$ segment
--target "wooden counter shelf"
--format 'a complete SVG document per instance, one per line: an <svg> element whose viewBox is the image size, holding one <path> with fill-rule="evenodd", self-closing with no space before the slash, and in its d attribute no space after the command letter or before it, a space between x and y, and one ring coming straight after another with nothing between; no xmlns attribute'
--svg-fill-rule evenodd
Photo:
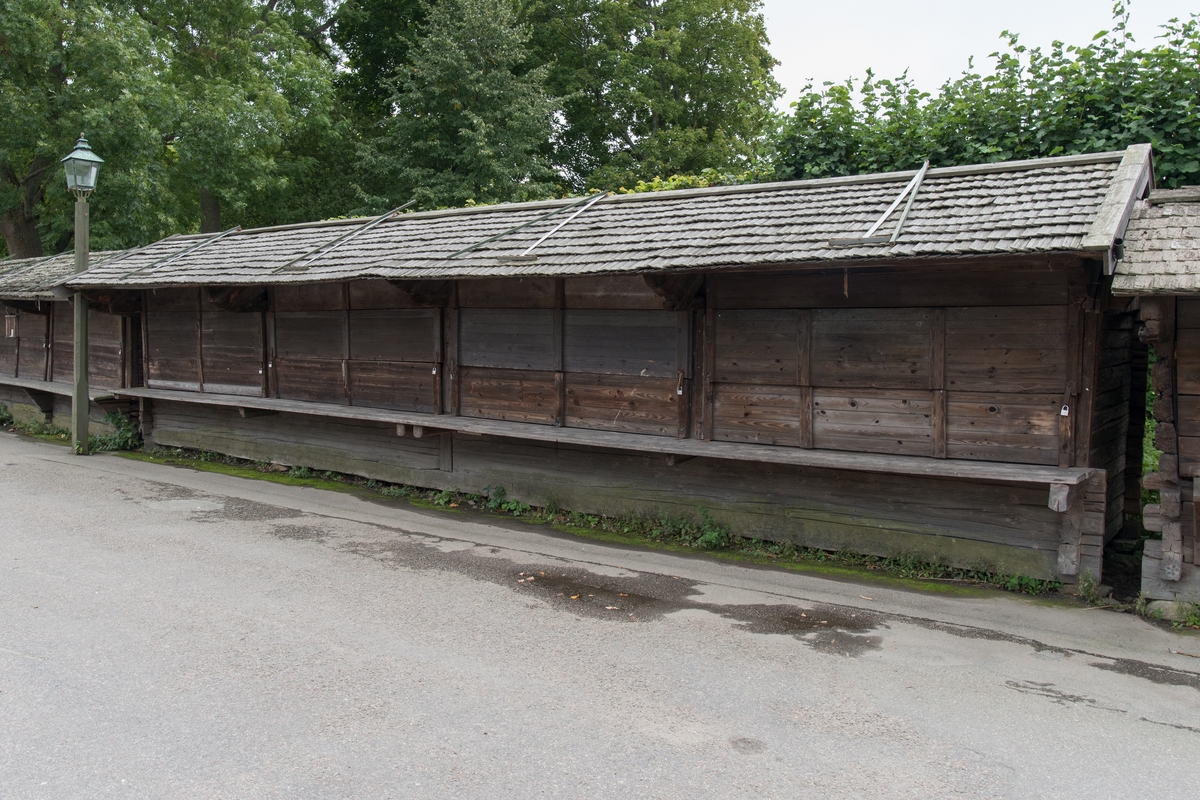
<svg viewBox="0 0 1200 800"><path fill-rule="evenodd" d="M680 462L685 458L700 457L852 471L1021 484L1043 484L1051 487L1050 507L1062 511L1064 488L1079 486L1099 471L1091 468L1074 468L821 450L765 445L704 441L483 419L467 417L407 412L333 404L147 388L115 389L116 396L235 408L245 415L278 412L394 424L399 435L436 435L450 430L469 435L484 435L660 454Z"/></svg>
<svg viewBox="0 0 1200 800"><path fill-rule="evenodd" d="M57 382L0 376L0 385L9 386L24 389L29 392L35 392L43 394L65 396L72 396L72 384L63 382ZM102 402L114 399L116 395L113 390L104 389L97 391L89 391L89 398L95 402Z"/></svg>

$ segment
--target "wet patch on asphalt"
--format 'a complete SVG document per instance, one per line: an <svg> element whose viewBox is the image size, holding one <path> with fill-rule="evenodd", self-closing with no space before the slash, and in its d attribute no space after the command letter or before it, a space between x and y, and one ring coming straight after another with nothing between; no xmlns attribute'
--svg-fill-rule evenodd
<svg viewBox="0 0 1200 800"><path fill-rule="evenodd" d="M353 542L342 545L341 549L400 567L446 569L498 584L506 585L544 605L584 617L614 622L635 623L660 620L667 615L686 610L699 610L715 614L749 633L789 635L822 653L853 657L882 646L883 636L869 634L882 625L878 614L823 605L763 604L712 604L694 598L701 583L672 576L598 568L602 571L618 573L604 575L568 565L515 563L524 554L486 546L446 548L450 540L406 534L402 540L385 542Z"/></svg>
<svg viewBox="0 0 1200 800"><path fill-rule="evenodd" d="M272 535L278 538L305 541L313 541L323 544L326 540L326 533L324 529L314 525L282 524L274 524L269 530Z"/></svg>

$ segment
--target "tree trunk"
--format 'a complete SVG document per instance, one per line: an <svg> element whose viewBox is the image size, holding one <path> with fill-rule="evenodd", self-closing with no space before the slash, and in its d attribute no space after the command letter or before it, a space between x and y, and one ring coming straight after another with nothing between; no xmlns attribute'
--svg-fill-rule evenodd
<svg viewBox="0 0 1200 800"><path fill-rule="evenodd" d="M26 214L22 205L16 205L0 217L0 231L3 235L8 253L13 258L30 258L44 255L42 243L35 218Z"/></svg>
<svg viewBox="0 0 1200 800"><path fill-rule="evenodd" d="M222 230L220 201L207 188L201 188L199 197L200 211L200 233L216 233Z"/></svg>
<svg viewBox="0 0 1200 800"><path fill-rule="evenodd" d="M36 209L44 196L47 170L54 166L53 162L42 156L36 156L29 165L26 172L19 174L6 163L0 162L0 182L16 187L20 196L19 201L0 216L0 232L3 236L9 255L13 258L40 257L45 253L37 226Z"/></svg>

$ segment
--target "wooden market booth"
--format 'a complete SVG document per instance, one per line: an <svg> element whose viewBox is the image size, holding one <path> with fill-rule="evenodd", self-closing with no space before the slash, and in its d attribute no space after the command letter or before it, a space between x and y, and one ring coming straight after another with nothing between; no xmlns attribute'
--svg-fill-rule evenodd
<svg viewBox="0 0 1200 800"><path fill-rule="evenodd" d="M1100 575L1102 543L1122 525L1133 317L1108 305L1114 250L1134 203L1153 183L1148 145L1114 153L833 179L504 205L173 238L95 267L66 285L90 292L141 291L144 384L116 392L137 400L149 441L429 487L478 492L501 485L512 498L586 512L655 511L692 515L702 506L738 534L832 549L927 558L1047 578Z"/></svg>
<svg viewBox="0 0 1200 800"><path fill-rule="evenodd" d="M1159 492L1159 501L1144 508L1145 529L1161 533L1161 540L1146 541L1143 558L1142 591L1149 599L1200 602L1200 576L1194 486L1200 465L1200 186L1154 191L1135 208L1123 242L1124 258L1120 261L1113 287L1114 294L1136 298L1140 316L1139 339L1153 350L1155 362L1149 370L1154 397L1151 411L1155 426L1154 444L1161 453L1157 471L1144 476L1144 488Z"/></svg>
<svg viewBox="0 0 1200 800"><path fill-rule="evenodd" d="M52 287L74 273L74 254L67 253L48 257L0 261L0 302L4 315L4 332L0 344L0 399L18 419L28 422L43 422L69 429L73 375L74 321L71 301L57 298ZM131 411L132 404L113 395L115 389L140 384L140 326L136 321L138 305L121 307L110 302L94 302L89 312L89 392L92 402L89 417L100 427L107 411ZM122 254L102 252L92 255L97 262Z"/></svg>

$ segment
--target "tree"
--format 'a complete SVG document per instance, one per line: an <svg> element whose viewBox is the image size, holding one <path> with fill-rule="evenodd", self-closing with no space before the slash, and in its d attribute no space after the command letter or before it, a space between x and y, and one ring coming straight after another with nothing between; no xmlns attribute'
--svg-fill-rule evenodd
<svg viewBox="0 0 1200 800"><path fill-rule="evenodd" d="M138 14L152 29L157 47L168 56L169 68L163 76L175 97L175 109L170 128L163 132L175 192L187 212L198 213L201 232L221 230L223 206L243 214L249 199L277 178L276 157L283 152L285 140L297 127L328 123L332 90L333 64L312 41L332 22L322 22L323 2L310 6L248 0L147 0L133 4ZM293 28L293 22L313 28L306 37Z"/></svg>
<svg viewBox="0 0 1200 800"><path fill-rule="evenodd" d="M0 227L7 252L14 257L41 256L47 243L53 251L64 250L71 240L72 214L58 159L69 151L81 131L86 131L94 147L116 168L106 167L102 174L104 191L95 197L93 235L99 246L115 241L143 241L160 236L171 213L170 204L159 205L167 175L159 158L158 134L172 110L174 101L158 77L167 66L153 46L150 29L128 10L95 2L62 3L55 0L0 0L0 197ZM103 213L108 208L123 210L120 216Z"/></svg>
<svg viewBox="0 0 1200 800"><path fill-rule="evenodd" d="M378 190L392 205L416 195L426 208L536 198L555 194L557 177L547 158L556 105L544 87L546 68L525 69L529 31L518 23L510 0L443 0L429 10L426 27L411 51L411 63L394 81L395 92L389 101L395 113L387 122L384 135L371 144L366 171L385 178Z"/></svg>
<svg viewBox="0 0 1200 800"><path fill-rule="evenodd" d="M906 78L879 82L869 73L856 94L853 82L807 90L794 105L779 142L777 177L788 179L916 168L926 157L935 165L951 165L1121 149L1133 143L1150 142L1155 148L1157 181L1165 187L1200 182L1200 15L1167 23L1157 44L1138 49L1126 29L1127 8L1115 5L1113 30L1100 32L1087 46L1068 46L1056 41L1048 52L1022 47L1017 36L1005 32L1009 50L994 54L995 74L984 76L970 70L932 96L919 92Z"/></svg>
<svg viewBox="0 0 1200 800"><path fill-rule="evenodd" d="M741 172L754 167L764 135L774 129L773 103L782 90L771 74L776 62L769 52L760 0L532 0L525 15L534 30L534 62L550 65L550 90L564 99L564 124L556 141L556 160L578 189L585 185L612 188L675 173Z"/></svg>
<svg viewBox="0 0 1200 800"><path fill-rule="evenodd" d="M409 64L410 50L419 37L426 18L426 10L433 4L415 0L346 0L338 8L333 20L332 39L345 55L345 70L338 75L338 87L345 103L355 109L364 125L372 125L391 115L389 101L393 93L391 86L394 77Z"/></svg>

